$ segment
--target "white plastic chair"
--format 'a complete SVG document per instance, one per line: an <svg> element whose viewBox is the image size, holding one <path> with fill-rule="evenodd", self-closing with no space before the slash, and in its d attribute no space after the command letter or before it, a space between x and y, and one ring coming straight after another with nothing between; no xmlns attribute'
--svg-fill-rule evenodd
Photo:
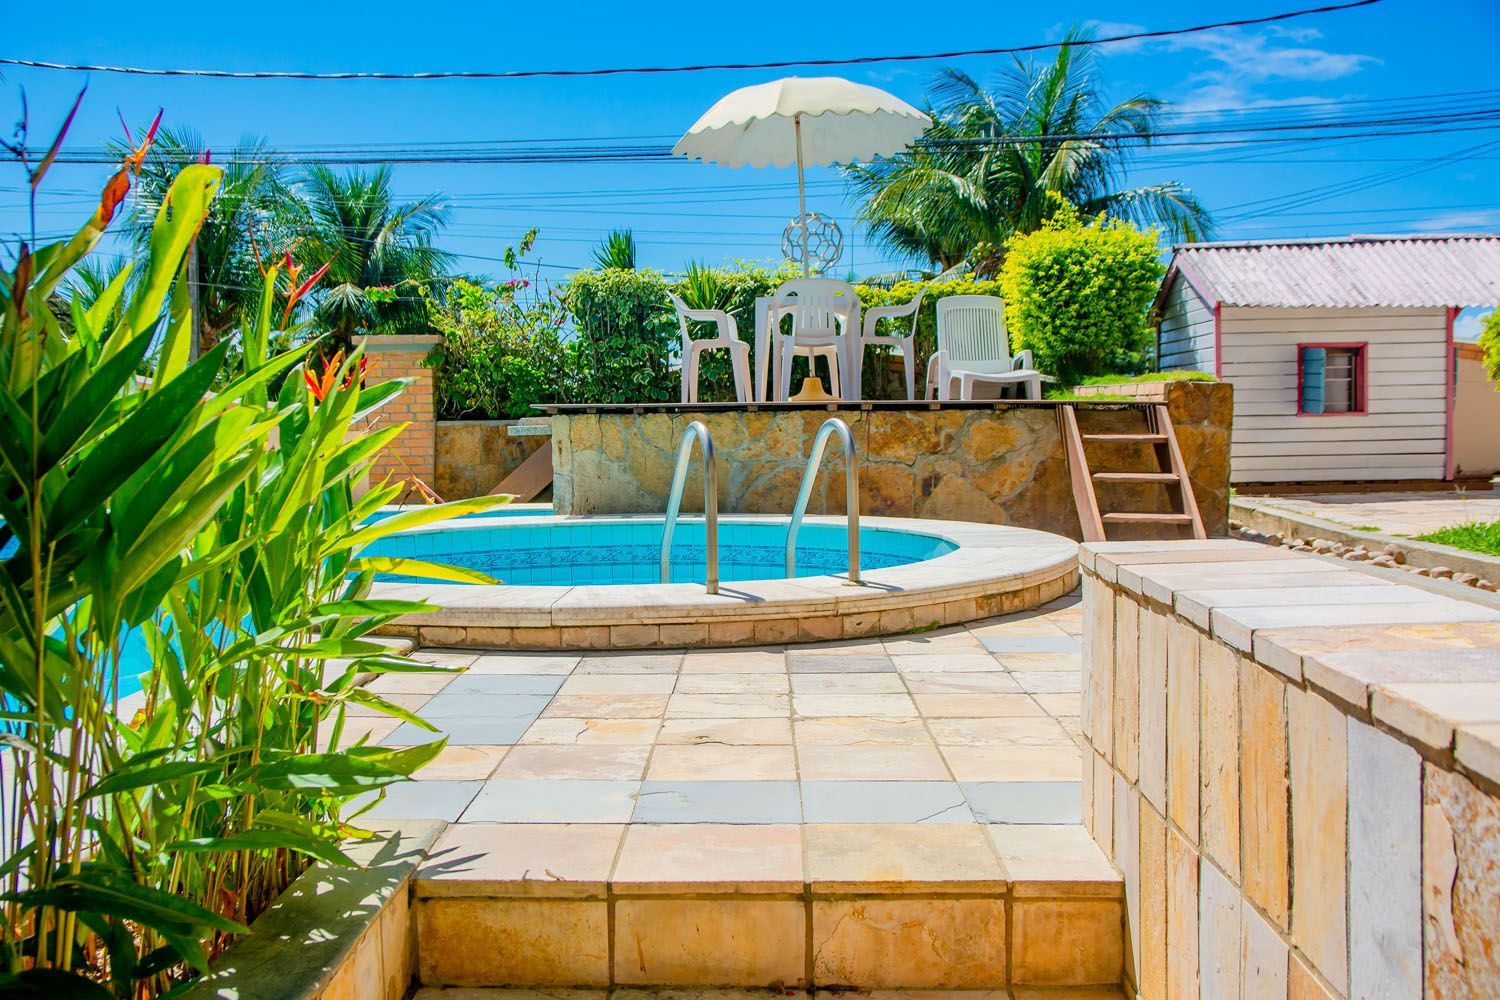
<svg viewBox="0 0 1500 1000"><path fill-rule="evenodd" d="M905 304L873 307L865 311L863 317L863 327L860 339L859 362L863 363L864 349L872 345L894 346L899 348L903 357L906 387L906 397L909 402L915 398L915 332L918 313L926 288L922 287L913 300ZM904 334L878 335L878 322L883 319L899 319L907 316L911 317L910 329Z"/></svg>
<svg viewBox="0 0 1500 1000"><path fill-rule="evenodd" d="M926 383L927 398L931 399L935 390L938 401L952 399L955 382L960 400L973 400L975 385L982 384L1003 386L1014 385L1024 390L1028 398L1039 399L1044 376L1033 368L1032 354L1028 349L1013 357L1010 353L1002 300L998 297L981 295L957 295L939 299L936 308L937 350L929 361Z"/></svg>
<svg viewBox="0 0 1500 1000"><path fill-rule="evenodd" d="M749 359L751 346L739 338L735 319L724 310L692 309L675 294L668 292L668 296L677 311L681 334L681 400L683 404L697 403L700 353L710 350L728 349L730 353L737 401L742 403L750 401L751 382ZM718 335L710 339L693 339L690 334L689 322L711 322L717 325Z"/></svg>
<svg viewBox="0 0 1500 1000"><path fill-rule="evenodd" d="M850 283L824 278L802 278L786 282L776 290L770 316L773 339L773 369L776 373L777 399L786 400L791 392L791 372L794 358L799 355L808 357L811 371L815 371L816 358L823 357L831 373L829 390L834 397L842 397L842 386L858 384L844 369L848 358L844 336L855 335L859 305L856 291ZM791 334L784 333L781 324L783 316L791 317Z"/></svg>

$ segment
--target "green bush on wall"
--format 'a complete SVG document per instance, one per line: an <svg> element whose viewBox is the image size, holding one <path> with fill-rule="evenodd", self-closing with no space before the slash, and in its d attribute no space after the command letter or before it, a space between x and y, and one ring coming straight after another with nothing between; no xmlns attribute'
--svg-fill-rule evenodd
<svg viewBox="0 0 1500 1000"><path fill-rule="evenodd" d="M1150 341L1147 313L1163 274L1155 229L1144 231L1119 220L1105 221L1103 215L1085 222L1071 205L1065 205L1038 231L1014 237L1008 245L1000 282L1007 305L1007 324L1018 347L1032 349L1037 367L1070 385L1090 376L1139 370Z"/></svg>
<svg viewBox="0 0 1500 1000"><path fill-rule="evenodd" d="M1485 318L1478 343L1483 352L1484 362L1487 374L1492 382L1500 383L1500 307ZM1500 390L1499 384L1496 390Z"/></svg>
<svg viewBox="0 0 1500 1000"><path fill-rule="evenodd" d="M666 296L667 284L662 274L649 270L610 268L599 271L579 271L567 283L561 297L573 318L576 336L566 344L572 399L594 403L643 403L676 401L681 383L672 362L676 352L678 329Z"/></svg>

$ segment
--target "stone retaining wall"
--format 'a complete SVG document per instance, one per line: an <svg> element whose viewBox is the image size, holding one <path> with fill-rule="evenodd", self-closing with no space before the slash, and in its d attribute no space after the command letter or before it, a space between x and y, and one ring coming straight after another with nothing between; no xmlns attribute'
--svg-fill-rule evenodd
<svg viewBox="0 0 1500 1000"><path fill-rule="evenodd" d="M446 500L463 499L486 495L535 451L550 444L546 435L510 436L508 429L520 422L515 420L437 421L435 439L435 491Z"/></svg>
<svg viewBox="0 0 1500 1000"><path fill-rule="evenodd" d="M664 511L680 435L690 420L702 420L711 430L719 459L719 505L722 512L785 514L791 510L816 430L831 415L846 420L854 433L861 460L862 514L1004 523L1081 538L1055 405L1000 403L834 405L816 407L712 408L610 408L554 414L554 508L562 514L651 513ZM1227 384L1175 383L1166 398L1208 533L1219 536L1227 532L1228 448L1233 396ZM1145 412L1138 406L1079 403L1079 421L1084 432L1138 432L1144 429ZM831 447L808 510L815 513L842 513L844 482L841 456ZM1148 445L1090 446L1101 468L1146 469ZM1115 509L1163 510L1162 487L1151 485L1117 489ZM702 511L701 466L695 460L684 497L684 510Z"/></svg>
<svg viewBox="0 0 1500 1000"><path fill-rule="evenodd" d="M1500 996L1500 633L1500 611L1402 584L1334 562L1243 542L1211 540L1173 543L1094 543L1082 547L1086 642L1082 734L1086 746L1083 799L1085 824L1125 877L1127 914L1127 978L1142 998L1395 998Z"/></svg>

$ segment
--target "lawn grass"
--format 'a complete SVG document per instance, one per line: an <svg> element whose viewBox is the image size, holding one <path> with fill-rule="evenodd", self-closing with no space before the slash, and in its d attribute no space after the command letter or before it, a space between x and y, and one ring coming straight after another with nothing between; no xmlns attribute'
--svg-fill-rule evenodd
<svg viewBox="0 0 1500 1000"><path fill-rule="evenodd" d="M1419 536L1417 540L1447 545L1466 550L1492 555L1500 555L1500 520L1486 522L1480 521L1468 522L1440 529L1425 535Z"/></svg>
<svg viewBox="0 0 1500 1000"><path fill-rule="evenodd" d="M1080 385L1109 385L1167 381L1201 381L1212 382L1217 380L1213 374L1195 370L1173 370L1162 372L1151 372L1135 376L1113 375L1092 377L1082 381Z"/></svg>

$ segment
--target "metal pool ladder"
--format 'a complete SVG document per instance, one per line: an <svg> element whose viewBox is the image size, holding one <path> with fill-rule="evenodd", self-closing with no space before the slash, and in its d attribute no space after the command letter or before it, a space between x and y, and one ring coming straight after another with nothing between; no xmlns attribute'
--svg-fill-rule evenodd
<svg viewBox="0 0 1500 1000"><path fill-rule="evenodd" d="M859 481L857 453L849 426L839 418L830 418L822 424L817 433L790 520L786 545L786 575L789 579L795 576L796 556L796 541L829 437L836 433L842 441L846 478L846 506L848 526L848 579L851 584L860 584L859 521Z"/></svg>
<svg viewBox="0 0 1500 1000"><path fill-rule="evenodd" d="M703 422L694 420L686 427L680 441L664 524L660 558L660 577L662 583L671 583L671 546L675 527L678 519L688 466L694 441L698 442L704 465L704 492L706 555L706 589L708 594L715 595L719 590L717 484L715 452L710 431Z"/></svg>

